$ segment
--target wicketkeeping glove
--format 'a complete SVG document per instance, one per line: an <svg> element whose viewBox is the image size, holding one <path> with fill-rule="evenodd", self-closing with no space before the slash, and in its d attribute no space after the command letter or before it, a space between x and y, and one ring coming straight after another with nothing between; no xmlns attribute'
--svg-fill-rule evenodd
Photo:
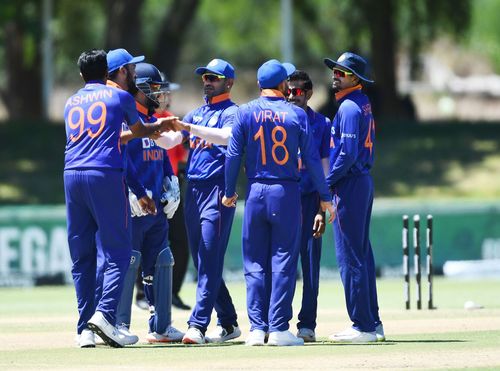
<svg viewBox="0 0 500 371"><path fill-rule="evenodd" d="M163 210L169 220L172 218L179 205L180 201L180 193L179 182L177 176L173 175L170 177L166 176L163 181L163 190L164 192L161 197L160 201L163 206Z"/></svg>
<svg viewBox="0 0 500 371"><path fill-rule="evenodd" d="M139 217L143 216L148 215L147 213L143 211L142 207L141 207L136 195L129 189L129 200L131 211L132 218L133 217ZM152 198L152 193L151 191L146 189L146 193L148 197Z"/></svg>

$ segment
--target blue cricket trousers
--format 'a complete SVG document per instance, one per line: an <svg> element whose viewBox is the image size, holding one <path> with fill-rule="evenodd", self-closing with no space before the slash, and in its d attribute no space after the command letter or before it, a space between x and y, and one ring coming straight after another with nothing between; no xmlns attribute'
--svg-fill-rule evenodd
<svg viewBox="0 0 500 371"><path fill-rule="evenodd" d="M298 316L298 321L297 328L306 328L314 330L316 328L317 308L319 288L320 263L322 247L322 238L313 238L313 227L314 219L318 212L320 204L319 194L315 192L301 195L302 217L302 231L300 243L300 258L302 270L303 286L301 309Z"/></svg>
<svg viewBox="0 0 500 371"><path fill-rule="evenodd" d="M371 175L365 174L345 178L339 181L333 189L333 201L337 209L337 215L333 225L336 248L336 255L341 277L344 287L347 311L355 329L365 332L373 332L380 321L378 313L378 306L374 258L372 249L369 239L369 231L373 199L373 181Z"/></svg>
<svg viewBox="0 0 500 371"><path fill-rule="evenodd" d="M85 170L64 170L64 182L67 217L68 241L72 263L72 273L76 291L79 315L77 330L79 334L87 327L87 322L96 310L102 312L107 320L114 325L116 320L115 314L123 286L124 278L130 261L131 251L129 216L129 206L122 171L117 169L89 169ZM103 273L102 292L100 296L96 298L97 252L103 257Z"/></svg>
<svg viewBox="0 0 500 371"><path fill-rule="evenodd" d="M251 330L257 329L271 332L288 330L289 322L292 317L292 302L295 289L301 227L301 213L300 194L298 182L294 181L262 180L251 180L248 186L244 217L242 236L242 244L245 276L247 289L247 307Z"/></svg>
<svg viewBox="0 0 500 371"><path fill-rule="evenodd" d="M132 245L134 250L141 252L142 277L154 276L155 272L155 266L157 258L160 252L168 246L168 224L166 216L161 207L157 206L158 211L156 215L148 215L141 217L132 217ZM153 286L154 282L149 283L144 285L144 292L149 304L154 306L155 302ZM149 325L149 332L156 332L157 329L153 328L154 320L150 318ZM155 316L162 315L155 312Z"/></svg>
<svg viewBox="0 0 500 371"><path fill-rule="evenodd" d="M197 181L189 180L187 186L185 204L185 222L189 245L194 265L198 273L198 278L196 294L196 302L187 325L198 327L205 332L210 322L212 310L216 310L219 325L226 326L236 324L237 316L231 297L222 277L224 258L234 217L235 208L228 208L222 205L222 198L225 187L223 178L218 180Z"/></svg>

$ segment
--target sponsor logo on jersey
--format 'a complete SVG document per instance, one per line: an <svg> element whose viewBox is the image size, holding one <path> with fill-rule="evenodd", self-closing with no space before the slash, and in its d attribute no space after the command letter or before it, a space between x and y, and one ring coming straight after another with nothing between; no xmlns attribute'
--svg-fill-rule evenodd
<svg viewBox="0 0 500 371"><path fill-rule="evenodd" d="M356 134L354 133L342 133L341 138L354 139L356 139Z"/></svg>
<svg viewBox="0 0 500 371"><path fill-rule="evenodd" d="M164 151L162 148L158 148L158 147L154 141L149 138L142 138L143 157L143 161L163 161L164 157Z"/></svg>

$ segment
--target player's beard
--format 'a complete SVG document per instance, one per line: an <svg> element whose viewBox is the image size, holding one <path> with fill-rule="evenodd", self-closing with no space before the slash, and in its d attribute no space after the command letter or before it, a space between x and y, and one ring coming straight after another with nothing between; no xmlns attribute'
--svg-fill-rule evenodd
<svg viewBox="0 0 500 371"><path fill-rule="evenodd" d="M222 94L226 92L226 89L224 85L217 87L213 85L208 85L204 86L204 93L206 97L210 99L214 97Z"/></svg>
<svg viewBox="0 0 500 371"><path fill-rule="evenodd" d="M137 94L138 89L136 85L135 80L132 76L132 75L127 68L127 78L126 76L127 91L131 94L135 96L136 92Z"/></svg>
<svg viewBox="0 0 500 371"><path fill-rule="evenodd" d="M336 93L340 91L341 89L340 84L340 80L334 79L332 82L332 89L334 93Z"/></svg>

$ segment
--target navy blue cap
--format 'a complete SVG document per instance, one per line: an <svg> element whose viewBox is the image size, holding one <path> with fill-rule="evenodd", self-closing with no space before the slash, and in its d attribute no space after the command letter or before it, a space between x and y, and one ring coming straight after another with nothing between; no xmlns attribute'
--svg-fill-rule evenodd
<svg viewBox="0 0 500 371"><path fill-rule="evenodd" d="M153 65L148 63L138 63L136 66L136 83L145 83L145 82L149 83L162 85L164 82L161 75L160 71Z"/></svg>
<svg viewBox="0 0 500 371"><path fill-rule="evenodd" d="M200 67L196 68L195 73L201 75L207 73L211 73L224 76L227 78L235 78L235 72L234 68L231 64L224 60L216 58L209 62L206 67Z"/></svg>
<svg viewBox="0 0 500 371"><path fill-rule="evenodd" d="M362 80L369 83L373 83L374 81L367 78L368 72L368 64L365 59L358 55L350 52L345 52L335 61L329 58L325 58L324 62L327 67L331 69L335 67L339 67L353 73Z"/></svg>
<svg viewBox="0 0 500 371"><path fill-rule="evenodd" d="M288 78L295 70L295 66L290 63L282 63L275 59L271 59L261 65L257 72L257 77L260 88L264 89L277 87L280 83Z"/></svg>
<svg viewBox="0 0 500 371"><path fill-rule="evenodd" d="M125 65L130 64L135 64L144 61L145 57L143 56L138 56L134 57L126 50L122 48L118 49L110 50L107 54L108 74L116 70Z"/></svg>

